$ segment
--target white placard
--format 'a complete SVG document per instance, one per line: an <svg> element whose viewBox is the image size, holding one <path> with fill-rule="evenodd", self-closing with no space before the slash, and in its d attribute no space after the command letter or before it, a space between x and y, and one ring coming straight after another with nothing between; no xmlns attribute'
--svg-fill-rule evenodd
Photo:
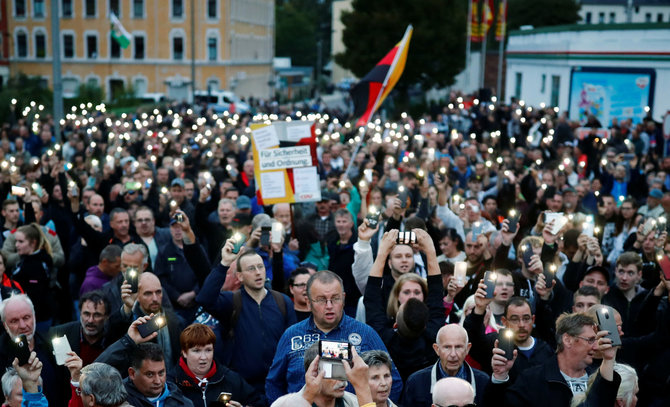
<svg viewBox="0 0 670 407"><path fill-rule="evenodd" d="M265 199L279 198L283 198L286 196L286 192L284 176L284 171L274 171L270 172L262 172L260 175L260 185L262 197Z"/></svg>
<svg viewBox="0 0 670 407"><path fill-rule="evenodd" d="M293 171L293 177L295 189L295 202L301 202L317 201L321 200L320 182L316 166L309 167L295 168Z"/></svg>
<svg viewBox="0 0 670 407"><path fill-rule="evenodd" d="M300 124L298 125L288 125L286 128L286 136L288 141L297 142L304 138L311 138L311 126L306 124Z"/></svg>
<svg viewBox="0 0 670 407"><path fill-rule="evenodd" d="M259 159L260 170L263 171L278 169L301 167L312 166L312 159L310 151L310 146L302 146L288 147L263 150L259 150Z"/></svg>
<svg viewBox="0 0 670 407"><path fill-rule="evenodd" d="M255 146L257 150L262 150L278 146L279 142L276 130L274 126L271 125L254 130L252 133L254 140Z"/></svg>

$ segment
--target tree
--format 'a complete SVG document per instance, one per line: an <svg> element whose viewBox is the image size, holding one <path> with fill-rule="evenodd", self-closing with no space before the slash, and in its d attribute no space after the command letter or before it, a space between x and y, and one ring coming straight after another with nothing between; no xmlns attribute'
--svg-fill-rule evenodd
<svg viewBox="0 0 670 407"><path fill-rule="evenodd" d="M465 57L467 0L452 1L438 0L353 0L352 11L341 15L344 26L343 41L347 51L335 56L336 62L354 73L357 77L363 77L401 38L407 26L412 23L414 29L404 73L396 87L407 88L409 84L420 84L425 89L435 86L447 86L454 83L454 77L464 69Z"/></svg>
<svg viewBox="0 0 670 407"><path fill-rule="evenodd" d="M516 29L524 25L530 25L537 27L571 24L577 23L581 18L578 13L581 6L574 0L509 0L508 9L509 27L511 30Z"/></svg>
<svg viewBox="0 0 670 407"><path fill-rule="evenodd" d="M22 109L34 102L38 105L42 104L45 108L45 112L50 112L53 100L53 95L50 89L47 88L42 78L37 76L29 76L21 72L17 75L10 78L5 87L0 93L0 100L5 102L0 104L0 122L10 121L20 117ZM11 105L11 99L16 99L17 104Z"/></svg>
<svg viewBox="0 0 670 407"><path fill-rule="evenodd" d="M321 1L317 0L278 0L276 8L276 57L291 57L293 66L309 66L316 67L317 57L318 41L321 40L321 66L323 67L329 58L330 52L331 6L332 0Z"/></svg>

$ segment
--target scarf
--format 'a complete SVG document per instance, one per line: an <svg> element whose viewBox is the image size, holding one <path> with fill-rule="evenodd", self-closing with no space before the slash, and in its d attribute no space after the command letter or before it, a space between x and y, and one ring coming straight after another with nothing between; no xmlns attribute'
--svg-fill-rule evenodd
<svg viewBox="0 0 670 407"><path fill-rule="evenodd" d="M198 387L204 392L208 383L208 378L212 377L216 372L216 364L213 360L211 369L206 373L202 379L198 378L189 368L184 358L180 357L179 361L179 365L186 374L191 378L198 381Z"/></svg>

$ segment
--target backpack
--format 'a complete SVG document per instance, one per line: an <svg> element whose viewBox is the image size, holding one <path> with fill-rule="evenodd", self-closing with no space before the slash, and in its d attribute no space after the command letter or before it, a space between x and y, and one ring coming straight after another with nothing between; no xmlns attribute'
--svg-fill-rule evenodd
<svg viewBox="0 0 670 407"><path fill-rule="evenodd" d="M233 292L233 311L232 311L228 326L228 331L227 338L234 338L234 331L238 321L243 306L242 301L242 294L240 289ZM280 292L273 290L269 290L269 292L272 296L277 304L282 315L285 320L286 318L286 304L284 300L283 296Z"/></svg>

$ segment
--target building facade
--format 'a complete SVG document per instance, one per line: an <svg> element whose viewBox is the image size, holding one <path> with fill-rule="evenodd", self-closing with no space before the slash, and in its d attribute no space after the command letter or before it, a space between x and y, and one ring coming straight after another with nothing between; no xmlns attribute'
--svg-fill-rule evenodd
<svg viewBox="0 0 670 407"><path fill-rule="evenodd" d="M579 13L581 17L581 24L607 24L630 23L655 23L670 22L670 0L578 0L581 6Z"/></svg>
<svg viewBox="0 0 670 407"><path fill-rule="evenodd" d="M8 0L0 0L0 90L2 90L9 79L9 49L10 37L8 29L8 20L7 6L6 4Z"/></svg>
<svg viewBox="0 0 670 407"><path fill-rule="evenodd" d="M195 52L195 90L230 90L242 97L256 97L267 98L271 92L269 83L273 80L272 63L274 52L274 0L58 0L60 4L60 48L64 97L74 97L80 84L95 84L103 89L108 100L112 100L125 88L132 88L138 96L148 93L161 93L172 100L189 100L191 93L191 72L192 48ZM9 3L6 9L9 16L8 31L11 41L9 63L12 76L18 72L41 77L52 87L53 83L52 73L51 26L51 0L4 0ZM129 46L123 50L111 36L110 16L114 12L125 29L132 35Z"/></svg>
<svg viewBox="0 0 670 407"><path fill-rule="evenodd" d="M640 87L649 86L650 102L649 108L654 118L660 121L670 109L670 94L666 91L670 86L670 23L639 24L628 24L572 25L548 27L510 32L506 54L507 65L505 95L506 100L513 98L520 99L532 106L545 105L559 107L561 111L569 110L576 96L572 84L575 72L599 71L603 72L636 73L643 71L648 72L654 79L650 82L639 82Z"/></svg>

